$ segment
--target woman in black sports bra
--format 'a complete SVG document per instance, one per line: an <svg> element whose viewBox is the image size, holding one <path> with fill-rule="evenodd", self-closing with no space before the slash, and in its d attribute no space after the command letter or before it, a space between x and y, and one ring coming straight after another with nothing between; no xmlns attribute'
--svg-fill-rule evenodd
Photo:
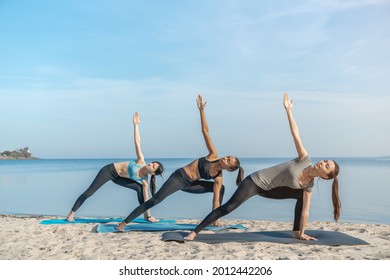
<svg viewBox="0 0 390 280"><path fill-rule="evenodd" d="M198 95L197 104L200 114L202 131L209 154L206 156L195 160L183 167L173 172L172 174L159 190L152 198L140 205L131 212L126 219L117 226L117 230L123 231L126 224L139 216L143 213L161 202L170 195L180 190L190 193L197 194L213 192L213 209L218 208L221 204L224 192L224 187L222 184L222 171L225 170L232 172L238 169L239 171L236 181L237 187L242 180L244 172L238 159L233 156L226 156L219 159L216 149L211 140L204 110L207 102L203 102L202 96ZM219 225L219 221L215 221L214 225ZM206 181L212 179L214 181Z"/></svg>

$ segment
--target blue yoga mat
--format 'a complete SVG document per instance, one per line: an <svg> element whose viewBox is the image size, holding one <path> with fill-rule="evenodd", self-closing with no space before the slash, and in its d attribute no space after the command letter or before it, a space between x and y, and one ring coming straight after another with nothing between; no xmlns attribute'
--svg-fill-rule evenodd
<svg viewBox="0 0 390 280"><path fill-rule="evenodd" d="M275 231L253 232L229 233L203 234L198 234L194 240L188 242L202 242L211 244L231 242L268 242L288 244L297 243L302 243L310 245L327 245L331 246L348 245L366 245L370 244L363 240L341 232L318 230L306 230L305 233L318 239L316 240L302 240L291 237L291 231ZM172 241L185 242L184 238L189 232L167 232L162 235L162 241Z"/></svg>
<svg viewBox="0 0 390 280"><path fill-rule="evenodd" d="M129 224L125 226L124 230L125 232L130 231L163 231L184 230L193 230L198 224L187 224L165 223L143 223L141 224ZM109 233L118 232L116 228L118 224L99 224L96 229L98 233ZM222 227L210 226L205 228L205 230L219 231L229 229L236 229L247 230L249 229L240 224L230 225Z"/></svg>
<svg viewBox="0 0 390 280"><path fill-rule="evenodd" d="M76 218L74 222L70 222L65 219L51 219L43 220L39 223L45 225L61 224L65 224L86 223L100 223L121 222L125 219L123 218ZM151 224L151 222L147 221L142 218L138 218L131 221L135 223L140 223ZM175 220L168 220L162 219L157 223L174 223L177 221Z"/></svg>

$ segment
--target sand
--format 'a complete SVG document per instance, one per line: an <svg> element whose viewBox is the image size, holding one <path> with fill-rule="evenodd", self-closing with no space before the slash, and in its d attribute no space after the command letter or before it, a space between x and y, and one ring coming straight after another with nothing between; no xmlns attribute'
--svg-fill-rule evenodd
<svg viewBox="0 0 390 280"><path fill-rule="evenodd" d="M0 215L1 226L0 231L0 260L390 260L390 225L345 223L309 222L308 229L313 229L340 231L367 241L370 245L338 246L310 245L302 244L284 244L263 242L208 244L197 242L188 242L182 243L161 241L161 232L134 232L101 234L96 232L96 224L39 225L40 220L51 218L63 218L65 217ZM241 223L252 231L279 230L290 230L292 223L248 220L221 220L226 224L232 224ZM179 220L178 223L198 223L198 220Z"/></svg>

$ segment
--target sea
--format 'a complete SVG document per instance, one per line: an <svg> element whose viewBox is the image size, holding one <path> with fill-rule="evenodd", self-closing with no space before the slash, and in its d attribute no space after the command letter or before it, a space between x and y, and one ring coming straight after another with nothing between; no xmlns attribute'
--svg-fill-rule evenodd
<svg viewBox="0 0 390 280"><path fill-rule="evenodd" d="M0 160L0 214L25 215L50 215L66 217L78 196L87 188L95 177L100 168L109 163L132 160L133 159L50 159L28 160ZM339 193L342 204L340 222L381 224L390 224L390 157L380 157L360 158L354 157L333 158L340 165L339 184ZM92 196L86 201L76 213L76 217L126 217L138 204L135 192L115 184L110 181L103 186ZM170 196L150 210L154 217L167 219L202 219L212 210L212 194L190 194L179 191ZM292 221L295 203L294 199L274 200L256 196L250 199L223 219L235 219L277 221ZM318 221L329 222L333 221L333 211L331 199L331 181L321 180L315 181L311 204L309 221ZM255 171L281 163L292 158L240 158L241 164L245 171L245 176ZM175 170L194 160L186 158L149 158L146 162L157 160L163 163L165 170L162 176L157 176L157 190L170 175ZM223 202L227 201L236 189L235 180L238 172L225 172L223 176L223 183L226 187ZM313 164L321 158L312 158Z"/></svg>

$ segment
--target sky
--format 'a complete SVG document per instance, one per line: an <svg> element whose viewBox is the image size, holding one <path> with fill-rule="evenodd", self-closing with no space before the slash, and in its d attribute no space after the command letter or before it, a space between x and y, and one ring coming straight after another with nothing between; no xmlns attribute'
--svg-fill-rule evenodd
<svg viewBox="0 0 390 280"><path fill-rule="evenodd" d="M233 155L240 157L295 157L296 153L283 104L283 95L286 91L294 101L293 111L304 146L312 157L335 157L390 156L390 0L318 1L195 0L103 1L0 0L0 151L29 147L33 155L42 158L135 158L132 117L137 110L141 117L140 129L142 150L146 158L199 157L208 154L201 132L196 97L200 93L207 102L205 111L212 140L220 156Z"/></svg>

